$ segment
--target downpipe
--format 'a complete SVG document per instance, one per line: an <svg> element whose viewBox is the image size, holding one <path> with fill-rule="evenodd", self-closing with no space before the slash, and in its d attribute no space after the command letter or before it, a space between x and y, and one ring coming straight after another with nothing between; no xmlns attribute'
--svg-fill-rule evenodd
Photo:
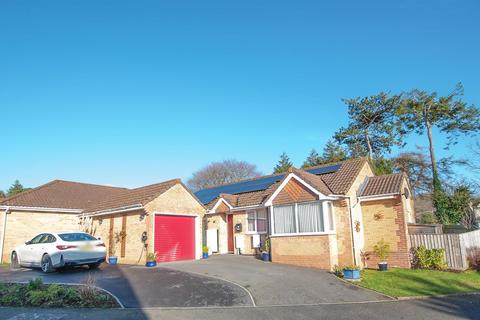
<svg viewBox="0 0 480 320"><path fill-rule="evenodd" d="M11 208L7 206L4 213L3 222L2 232L2 236L0 240L1 241L0 246L0 263L3 263L3 258L4 246L6 229L7 219L7 214L9 213L10 209Z"/></svg>

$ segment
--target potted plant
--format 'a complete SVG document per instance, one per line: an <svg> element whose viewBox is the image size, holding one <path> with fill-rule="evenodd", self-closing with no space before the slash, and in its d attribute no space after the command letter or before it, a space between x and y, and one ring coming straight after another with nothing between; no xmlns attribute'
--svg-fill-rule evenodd
<svg viewBox="0 0 480 320"><path fill-rule="evenodd" d="M147 254L146 260L146 267L155 267L157 264L157 252L151 252Z"/></svg>
<svg viewBox="0 0 480 320"><path fill-rule="evenodd" d="M207 259L209 256L209 250L208 246L203 246L202 251L202 255L203 259Z"/></svg>
<svg viewBox="0 0 480 320"><path fill-rule="evenodd" d="M378 267L380 271L387 271L388 269L388 264L387 260L389 256L390 252L390 245L387 243L382 239L381 241L377 242L378 243L374 246L373 250L375 254L379 259Z"/></svg>
<svg viewBox="0 0 480 320"><path fill-rule="evenodd" d="M115 232L114 237L114 241L113 245L111 249L111 254L108 258L108 263L111 265L116 265L118 261L118 257L115 255L118 243L119 243L126 237L126 233L123 231L119 231L121 232Z"/></svg>
<svg viewBox="0 0 480 320"><path fill-rule="evenodd" d="M347 266L343 268L343 273L344 279L349 280L360 280L360 267L356 266Z"/></svg>
<svg viewBox="0 0 480 320"><path fill-rule="evenodd" d="M267 238L264 243L263 246L262 250L261 257L263 261L267 262L271 261L270 258L270 239Z"/></svg>

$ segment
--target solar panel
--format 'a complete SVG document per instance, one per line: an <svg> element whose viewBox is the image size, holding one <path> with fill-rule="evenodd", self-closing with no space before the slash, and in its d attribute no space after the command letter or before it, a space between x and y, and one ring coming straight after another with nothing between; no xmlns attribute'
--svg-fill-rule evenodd
<svg viewBox="0 0 480 320"><path fill-rule="evenodd" d="M339 164L330 166L316 168L310 169L306 169L307 172L318 175L322 174L333 173L337 171L338 171L341 166L341 164Z"/></svg>
<svg viewBox="0 0 480 320"><path fill-rule="evenodd" d="M195 194L199 199L202 203L206 204L210 202L217 197L220 193L235 194L264 190L268 188L273 184L281 180L286 174L279 174L281 175L272 176L226 185L198 191ZM335 165L317 168L310 169L306 169L307 172L318 175L337 172L341 165L339 164Z"/></svg>
<svg viewBox="0 0 480 320"><path fill-rule="evenodd" d="M277 175L258 179L250 180L233 184L222 186L201 190L195 193L195 194L199 199L202 203L206 204L210 202L217 197L220 193L235 194L264 190L271 186L273 184L281 180L285 175Z"/></svg>

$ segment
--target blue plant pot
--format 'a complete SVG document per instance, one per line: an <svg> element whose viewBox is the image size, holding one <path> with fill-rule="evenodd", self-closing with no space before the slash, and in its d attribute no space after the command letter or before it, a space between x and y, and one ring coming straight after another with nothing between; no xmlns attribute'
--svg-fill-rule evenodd
<svg viewBox="0 0 480 320"><path fill-rule="evenodd" d="M271 261L270 258L270 254L267 252L262 252L261 257L263 261L267 262Z"/></svg>
<svg viewBox="0 0 480 320"><path fill-rule="evenodd" d="M111 265L115 265L117 264L117 260L118 260L116 256L111 256L109 257L108 258L108 263Z"/></svg>
<svg viewBox="0 0 480 320"><path fill-rule="evenodd" d="M146 263L146 267L153 267L157 266L157 262L155 261L147 261Z"/></svg>
<svg viewBox="0 0 480 320"><path fill-rule="evenodd" d="M203 259L207 259L209 256L209 254L207 253L202 253L202 255Z"/></svg>
<svg viewBox="0 0 480 320"><path fill-rule="evenodd" d="M347 280L359 280L360 278L360 270L355 270L345 269L344 271L343 269L344 277Z"/></svg>

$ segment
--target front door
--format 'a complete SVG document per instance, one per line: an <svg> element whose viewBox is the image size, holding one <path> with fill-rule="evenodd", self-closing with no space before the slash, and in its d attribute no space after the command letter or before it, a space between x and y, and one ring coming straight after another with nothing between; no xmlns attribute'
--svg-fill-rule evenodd
<svg viewBox="0 0 480 320"><path fill-rule="evenodd" d="M228 222L227 226L228 230L228 251L233 253L234 251L233 231L233 216L234 215L230 214L228 216Z"/></svg>

